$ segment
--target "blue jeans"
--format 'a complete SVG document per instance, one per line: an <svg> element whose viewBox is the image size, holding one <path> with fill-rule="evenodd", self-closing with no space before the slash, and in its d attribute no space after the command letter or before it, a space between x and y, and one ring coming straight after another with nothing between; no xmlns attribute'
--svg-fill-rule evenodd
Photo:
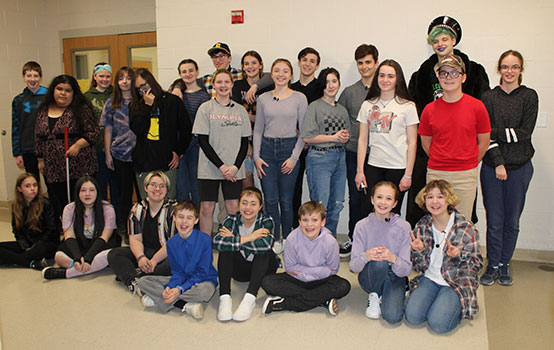
<svg viewBox="0 0 554 350"><path fill-rule="evenodd" d="M442 286L423 276L416 289L412 291L405 308L405 316L407 321L412 324L417 325L427 321L431 329L438 333L446 333L452 330L458 326L462 318L462 307L459 296L451 286Z"/></svg>
<svg viewBox="0 0 554 350"><path fill-rule="evenodd" d="M190 145L187 150L183 155L180 160L178 171L176 188L177 194L177 201L190 200L199 208L200 200L197 177L199 146L195 140L192 140Z"/></svg>
<svg viewBox="0 0 554 350"><path fill-rule="evenodd" d="M486 238L487 248L487 256L489 264L497 266L501 263L505 265L509 263L513 255L516 245L519 232L519 222L524 206L526 195L534 170L531 160L521 168L507 171L507 181L502 181L497 179L495 169L484 164L482 166L480 176L484 205L486 210L487 228Z"/></svg>
<svg viewBox="0 0 554 350"><path fill-rule="evenodd" d="M306 173L310 196L311 200L322 203L326 209L326 226L336 239L340 212L342 211L345 194L346 171L345 152L342 148L340 149L331 149L324 151L309 149L306 159Z"/></svg>
<svg viewBox="0 0 554 350"><path fill-rule="evenodd" d="M404 308L406 283L404 277L398 277L392 270L388 262L380 261L369 261L358 275L358 281L363 290L370 294L374 292L383 297L381 298L381 307L383 319L392 324L402 321Z"/></svg>
<svg viewBox="0 0 554 350"><path fill-rule="evenodd" d="M346 164L347 172L346 174L348 187L349 201L348 205L349 207L349 218L348 225L349 229L348 236L352 241L354 230L356 223L362 219L361 210L361 200L362 202L361 192L356 188L355 178L357 170L357 153L346 150L345 156L346 160Z"/></svg>
<svg viewBox="0 0 554 350"><path fill-rule="evenodd" d="M266 213L273 218L275 225L274 235L276 240L280 240L282 231L282 235L285 240L292 228L293 213L292 204L293 194L299 167L298 162L290 174L283 174L281 171L281 166L291 155L297 140L297 137L287 138L269 138L263 137L261 144L260 157L269 165L263 169L266 175L261 178L262 189L264 194L264 204Z"/></svg>

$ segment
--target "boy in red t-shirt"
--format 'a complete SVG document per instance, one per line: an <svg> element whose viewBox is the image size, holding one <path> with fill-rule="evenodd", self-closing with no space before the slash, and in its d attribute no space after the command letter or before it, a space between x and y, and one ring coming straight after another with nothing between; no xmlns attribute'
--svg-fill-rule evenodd
<svg viewBox="0 0 554 350"><path fill-rule="evenodd" d="M425 107L421 117L418 133L421 137L422 147L429 157L427 176L427 182L436 179L444 179L450 183L461 200L457 208L466 218L471 218L472 208L476 193L477 183L477 167L489 146L491 129L488 113L482 102L462 92L462 85L466 79L465 66L462 59L456 55L448 55L438 64L437 75L443 90L443 96Z"/></svg>

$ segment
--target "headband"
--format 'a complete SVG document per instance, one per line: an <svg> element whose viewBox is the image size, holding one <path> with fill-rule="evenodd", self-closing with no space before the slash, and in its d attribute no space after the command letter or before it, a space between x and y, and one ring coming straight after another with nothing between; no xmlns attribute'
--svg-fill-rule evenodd
<svg viewBox="0 0 554 350"><path fill-rule="evenodd" d="M94 74L96 74L100 72L102 70L107 70L111 75L112 71L112 67L108 64L103 64L105 65L99 65L94 67Z"/></svg>

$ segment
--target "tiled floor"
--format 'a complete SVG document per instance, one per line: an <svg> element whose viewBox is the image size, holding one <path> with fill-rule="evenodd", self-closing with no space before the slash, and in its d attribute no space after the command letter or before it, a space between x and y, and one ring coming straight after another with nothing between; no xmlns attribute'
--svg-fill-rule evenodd
<svg viewBox="0 0 554 350"><path fill-rule="evenodd" d="M138 298L134 297L115 281L109 269L94 275L72 280L46 281L41 278L40 273L29 269L0 268L0 333L4 349L90 349L156 348L249 349L257 347L272 349L287 347L293 349L489 349L552 349L554 342L554 272L540 270L537 263L513 262L514 285L510 287L492 286L479 289L481 311L473 322L464 321L456 331L444 336L433 334L426 328L415 328L407 325L391 326L382 321L370 321L362 314L368 296L361 291L355 276L348 269L347 260L343 260L339 274L352 282L352 292L340 302L341 312L337 318L329 316L324 309L313 310L302 314L283 313L265 316L260 313L265 294L260 291L255 312L250 320L241 324L235 323L223 324L216 321L217 296L207 305L205 320L197 321L173 311L166 316L154 310L144 310ZM0 240L11 240L8 211L0 209ZM234 307L238 305L247 285L236 282L233 286Z"/></svg>

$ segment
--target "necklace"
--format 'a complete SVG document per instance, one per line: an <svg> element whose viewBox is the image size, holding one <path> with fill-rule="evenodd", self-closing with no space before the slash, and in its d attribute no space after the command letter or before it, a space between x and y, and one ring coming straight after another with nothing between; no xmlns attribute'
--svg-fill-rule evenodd
<svg viewBox="0 0 554 350"><path fill-rule="evenodd" d="M382 105L383 109L387 107L388 105L394 98L390 100L385 103L380 99L379 98L378 103L380 103Z"/></svg>

